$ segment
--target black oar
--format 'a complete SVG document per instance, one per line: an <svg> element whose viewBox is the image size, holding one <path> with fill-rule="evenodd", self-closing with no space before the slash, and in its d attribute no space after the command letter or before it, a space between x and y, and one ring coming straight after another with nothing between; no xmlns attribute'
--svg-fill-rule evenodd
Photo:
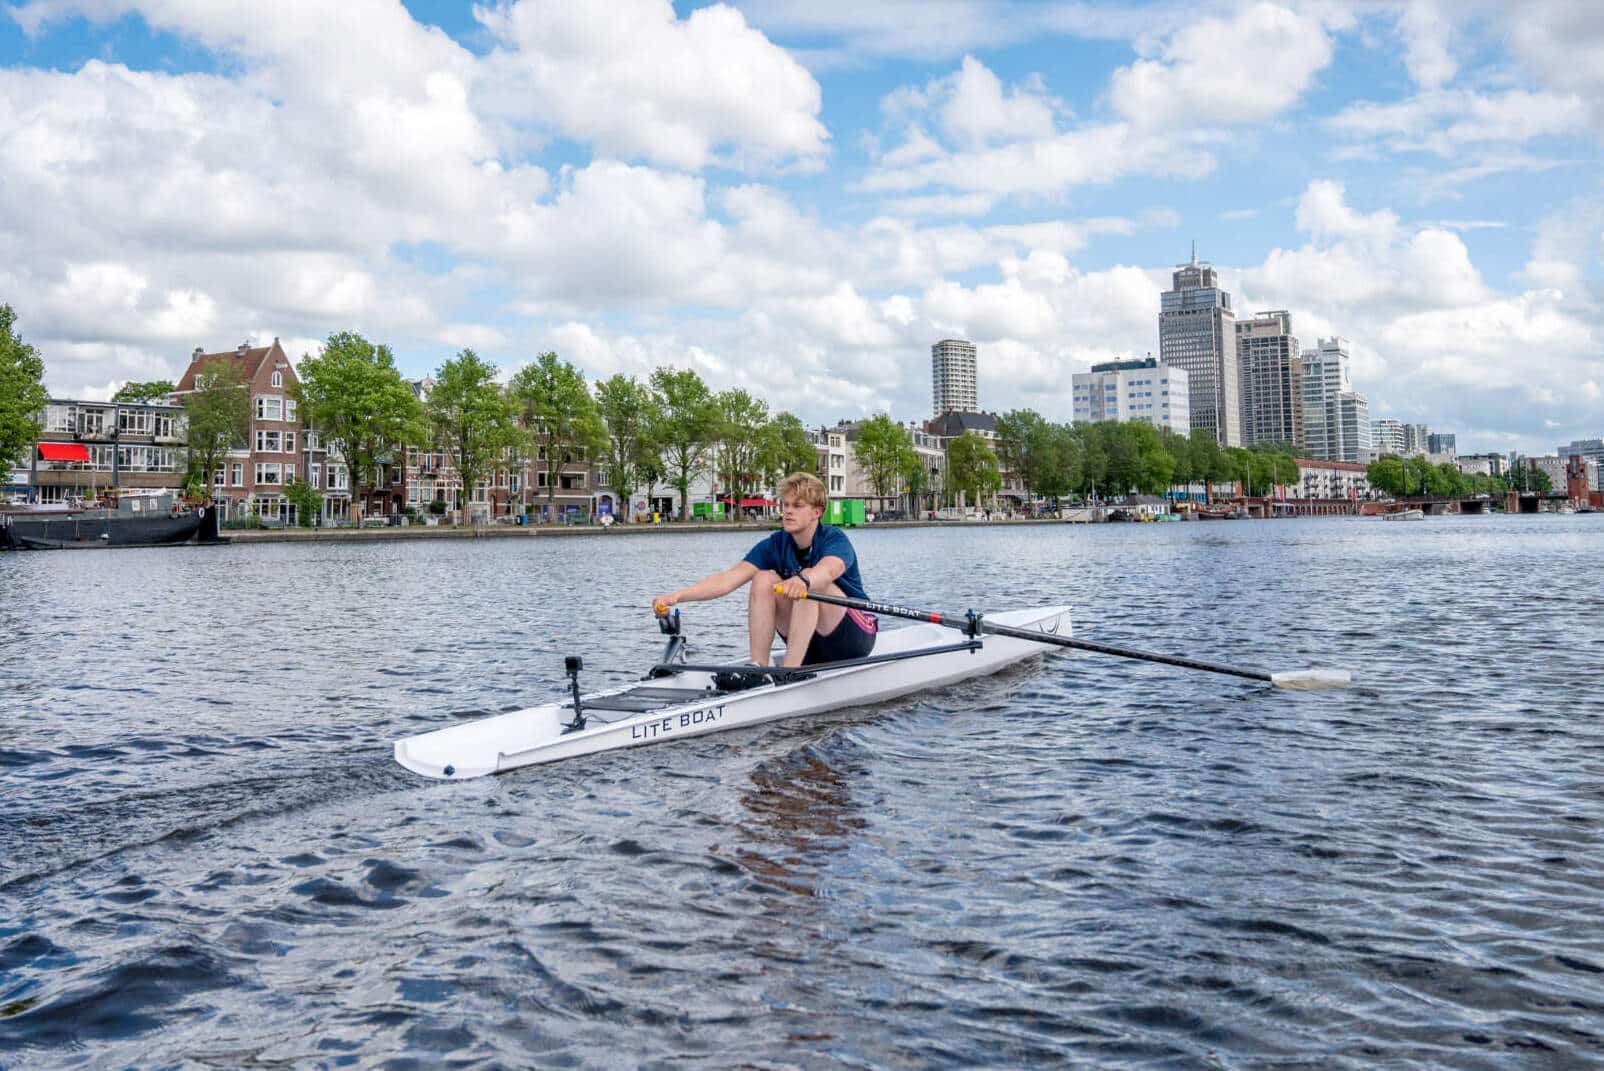
<svg viewBox="0 0 1604 1071"><path fill-rule="evenodd" d="M809 592L804 597L816 601L872 613L938 624L974 635L980 633L1011 637L1040 643L1262 681L1281 688L1303 690L1343 688L1351 684L1351 673L1346 670L1307 669L1277 672L1228 665L1104 644L994 623L977 614L949 615L846 597Z"/></svg>

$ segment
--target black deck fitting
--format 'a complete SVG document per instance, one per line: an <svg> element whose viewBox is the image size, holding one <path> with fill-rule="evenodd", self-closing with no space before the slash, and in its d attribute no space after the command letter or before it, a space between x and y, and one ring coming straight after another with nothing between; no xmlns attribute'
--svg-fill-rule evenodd
<svg viewBox="0 0 1604 1071"><path fill-rule="evenodd" d="M565 671L570 681L574 713L574 717L572 721L564 725L564 733L585 729L586 720L583 713L580 694L578 677L583 665L582 660L579 656L565 656Z"/></svg>

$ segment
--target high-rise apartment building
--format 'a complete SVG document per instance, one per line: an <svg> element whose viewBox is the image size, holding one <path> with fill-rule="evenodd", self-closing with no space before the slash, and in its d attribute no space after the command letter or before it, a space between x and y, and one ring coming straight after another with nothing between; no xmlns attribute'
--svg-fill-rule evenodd
<svg viewBox="0 0 1604 1071"><path fill-rule="evenodd" d="M1204 429L1222 445L1238 446L1242 443L1235 319L1229 293L1219 288L1217 274L1211 266L1196 261L1195 249L1190 263L1178 266L1172 277L1173 289L1162 294L1159 328L1160 360L1170 367L1185 371L1188 375L1191 429Z"/></svg>
<svg viewBox="0 0 1604 1071"><path fill-rule="evenodd" d="M1235 323L1236 347L1240 378L1241 429L1243 445L1275 443L1302 444L1304 435L1301 353L1299 341L1292 333L1290 315L1286 310L1257 313L1255 317Z"/></svg>
<svg viewBox="0 0 1604 1071"><path fill-rule="evenodd" d="M1404 456L1404 426L1399 420L1388 418L1379 418L1372 421L1372 449L1378 455Z"/></svg>
<svg viewBox="0 0 1604 1071"><path fill-rule="evenodd" d="M932 345L933 417L948 412L979 412L976 371L978 351L973 343L965 340L947 339Z"/></svg>
<svg viewBox="0 0 1604 1071"><path fill-rule="evenodd" d="M1075 423L1142 420L1185 436L1190 432L1188 376L1184 370L1170 367L1152 358L1095 364L1089 373L1078 373L1073 376L1073 419Z"/></svg>
<svg viewBox="0 0 1604 1071"><path fill-rule="evenodd" d="M1313 459L1364 463L1372 445L1367 396L1352 391L1348 373L1348 344L1346 338L1319 339L1319 345L1302 353L1305 453Z"/></svg>
<svg viewBox="0 0 1604 1071"><path fill-rule="evenodd" d="M1454 433L1429 433L1426 438L1426 454L1431 455L1442 455L1450 459L1457 455L1456 442L1456 437Z"/></svg>
<svg viewBox="0 0 1604 1071"><path fill-rule="evenodd" d="M1421 456L1427 453L1428 426L1422 423L1403 425L1404 440L1403 455L1407 457Z"/></svg>

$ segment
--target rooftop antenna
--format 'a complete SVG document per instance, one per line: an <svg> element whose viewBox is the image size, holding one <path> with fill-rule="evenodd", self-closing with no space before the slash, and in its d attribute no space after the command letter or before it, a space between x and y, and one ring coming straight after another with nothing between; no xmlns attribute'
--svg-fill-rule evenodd
<svg viewBox="0 0 1604 1071"><path fill-rule="evenodd" d="M1194 238L1191 243L1191 265L1196 266L1197 262L1196 253L1196 242Z"/></svg>

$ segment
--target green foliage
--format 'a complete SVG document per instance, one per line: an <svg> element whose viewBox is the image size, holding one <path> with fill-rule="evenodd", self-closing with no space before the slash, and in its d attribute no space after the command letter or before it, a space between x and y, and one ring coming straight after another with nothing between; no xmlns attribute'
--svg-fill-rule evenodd
<svg viewBox="0 0 1604 1071"><path fill-rule="evenodd" d="M772 487L790 474L797 472L815 472L817 465L817 452L802 422L790 412L780 412L763 430L759 462L765 484Z"/></svg>
<svg viewBox="0 0 1604 1071"><path fill-rule="evenodd" d="M245 446L250 426L250 401L240 363L219 356L197 370L195 389L181 398L186 412L189 472L205 488L211 488L214 473L224 464L228 451Z"/></svg>
<svg viewBox="0 0 1604 1071"><path fill-rule="evenodd" d="M656 452L650 433L657 420L657 402L649 388L633 377L616 374L595 386L598 411L607 429L608 439L601 456L601 464L606 483L618 493L623 502L622 513L626 523L633 520L633 510L629 507L634 490L650 476L654 482L659 477L652 470Z"/></svg>
<svg viewBox="0 0 1604 1071"><path fill-rule="evenodd" d="M665 367L654 370L650 380L657 416L650 439L659 446L665 480L680 492L682 520L690 520L689 484L706 466L708 449L717 437L718 414L710 391L695 371Z"/></svg>
<svg viewBox="0 0 1604 1071"><path fill-rule="evenodd" d="M465 349L437 369L424 408L439 441L452 460L462 480L465 500L471 500L476 484L507 463L509 452L522 441L509 399L496 382L497 367L479 358L471 349Z"/></svg>
<svg viewBox="0 0 1604 1071"><path fill-rule="evenodd" d="M424 446L429 436L421 402L410 384L401 378L388 345L376 345L354 332L331 333L320 356L303 358L298 368L300 382L293 392L301 407L301 420L317 430L323 442L338 453L348 468L353 502L359 506L372 484L381 458L387 457L397 444Z"/></svg>
<svg viewBox="0 0 1604 1071"><path fill-rule="evenodd" d="M907 469L918 460L909 431L882 413L860 424L852 444L853 454L859 467L865 474L874 493L882 499L899 493L899 483Z"/></svg>
<svg viewBox="0 0 1604 1071"><path fill-rule="evenodd" d="M601 455L607 446L607 430L582 372L569 362L562 361L555 352L546 352L517 372L508 388L537 464L543 465L547 476L546 496L549 505L554 507L560 469L565 457L577 459Z"/></svg>
<svg viewBox="0 0 1604 1071"><path fill-rule="evenodd" d="M428 512L432 515L437 517L442 516L447 512L448 507L446 502L442 499L436 499L429 501L428 508Z"/></svg>
<svg viewBox="0 0 1604 1071"><path fill-rule="evenodd" d="M1001 485L1001 475L997 456L985 440L975 433L967 432L949 441L947 450L948 490L954 492L963 492L972 504L978 504L986 495L994 493Z"/></svg>
<svg viewBox="0 0 1604 1071"><path fill-rule="evenodd" d="M112 397L112 402L125 402L146 403L163 398L175 391L175 386L171 381L157 380L158 381L140 382L130 381L122 386Z"/></svg>
<svg viewBox="0 0 1604 1071"><path fill-rule="evenodd" d="M715 472L733 502L728 517L733 522L740 517L739 503L747 488L756 484L762 477L761 455L763 450L765 430L769 423L767 404L741 389L733 388L713 396L716 419Z"/></svg>
<svg viewBox="0 0 1604 1071"><path fill-rule="evenodd" d="M307 480L298 477L285 482L284 491L286 499L296 508L298 527L311 528L320 514L323 494Z"/></svg>
<svg viewBox="0 0 1604 1071"><path fill-rule="evenodd" d="M42 433L42 419L48 398L43 383L44 363L34 347L22 341L14 331L15 314L10 305L0 305L0 469L8 469L9 465L24 458Z"/></svg>

